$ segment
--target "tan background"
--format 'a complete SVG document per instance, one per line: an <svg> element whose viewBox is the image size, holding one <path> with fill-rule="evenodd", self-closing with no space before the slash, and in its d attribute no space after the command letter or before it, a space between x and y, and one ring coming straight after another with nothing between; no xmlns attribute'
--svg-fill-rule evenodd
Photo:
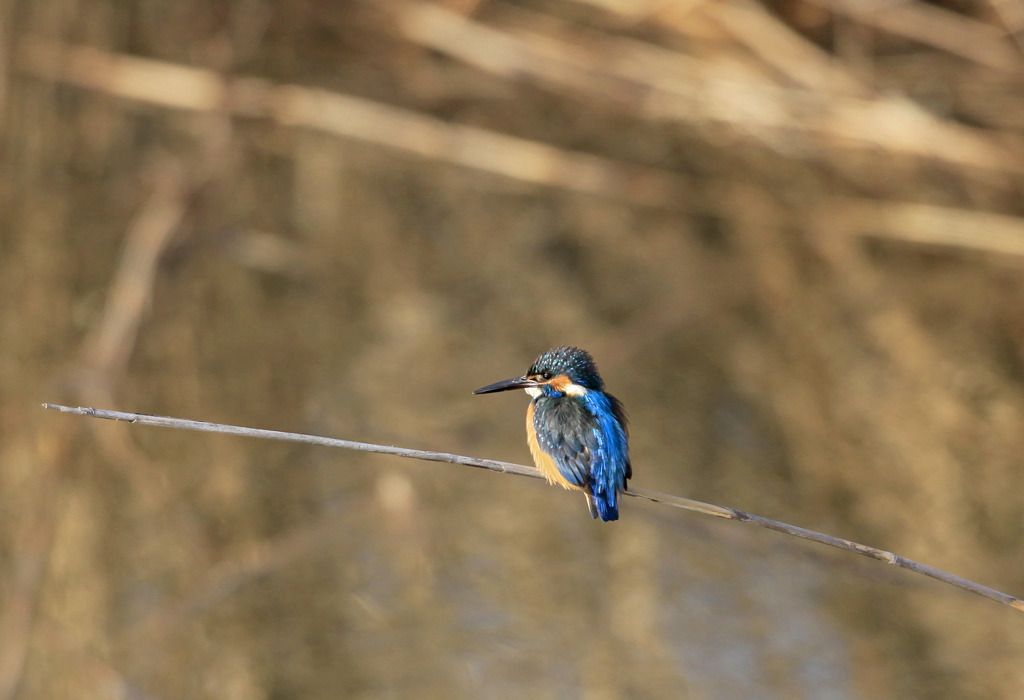
<svg viewBox="0 0 1024 700"><path fill-rule="evenodd" d="M1024 696L1024 618L1017 611L902 571L758 529L628 499L618 524L591 523L581 498L530 480L361 454L114 424L43 412L45 400L315 433L517 461L526 460L523 394L474 397L471 389L523 372L537 353L561 342L586 346L631 414L635 485L727 505L876 545L1018 595L1024 594L1021 536L1024 531L1024 311L1021 129L1024 124L1019 0L902 3L885 11L823 0L758 5L738 2L590 3L138 2L4 1L0 13L0 698L1019 698Z"/></svg>

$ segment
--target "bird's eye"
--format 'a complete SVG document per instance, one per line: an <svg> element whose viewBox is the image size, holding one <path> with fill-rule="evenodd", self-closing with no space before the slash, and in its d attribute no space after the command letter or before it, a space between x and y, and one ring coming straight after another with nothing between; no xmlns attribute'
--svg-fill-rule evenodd
<svg viewBox="0 0 1024 700"><path fill-rule="evenodd" d="M545 380L549 380L552 378L552 374L550 371L546 370L541 373L542 378Z"/></svg>

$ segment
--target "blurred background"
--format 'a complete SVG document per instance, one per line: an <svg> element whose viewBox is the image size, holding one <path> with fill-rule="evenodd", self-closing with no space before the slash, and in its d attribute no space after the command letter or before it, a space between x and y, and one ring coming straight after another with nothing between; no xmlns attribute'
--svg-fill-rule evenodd
<svg viewBox="0 0 1024 700"><path fill-rule="evenodd" d="M582 498L530 479L334 450L109 423L42 411L44 401L186 417L527 462L521 392L474 398L472 389L524 372L537 353L560 343L587 347L632 418L633 485L739 508L883 548L1017 595L1024 594L1021 540L1024 533L1024 2L1020 0L799 0L361 1L2 0L0 20L0 700L19 698L996 698L1024 698L1024 618L1012 609L883 564L747 526L626 498L618 524L591 522Z"/></svg>

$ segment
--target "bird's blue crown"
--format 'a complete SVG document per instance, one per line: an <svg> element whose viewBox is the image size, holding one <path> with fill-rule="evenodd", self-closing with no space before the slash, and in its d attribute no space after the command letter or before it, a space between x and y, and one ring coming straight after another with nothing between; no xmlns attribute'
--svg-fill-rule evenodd
<svg viewBox="0 0 1024 700"><path fill-rule="evenodd" d="M604 385L591 355L585 350L571 346L559 346L548 351L539 356L527 372L528 376L540 375L549 378L563 374L567 375L572 382L590 390L603 391Z"/></svg>

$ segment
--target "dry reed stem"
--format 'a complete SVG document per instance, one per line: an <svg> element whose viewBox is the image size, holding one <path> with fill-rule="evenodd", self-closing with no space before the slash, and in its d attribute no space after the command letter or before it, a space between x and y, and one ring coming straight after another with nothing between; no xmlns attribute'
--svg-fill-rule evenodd
<svg viewBox="0 0 1024 700"><path fill-rule="evenodd" d="M1019 51L1024 51L1024 35L1022 31L1024 27L1024 2L1020 0L987 0L987 4L991 6L1001 23L1003 28L1015 42Z"/></svg>
<svg viewBox="0 0 1024 700"><path fill-rule="evenodd" d="M138 336L140 326L150 306L160 260L185 214L185 173L172 162L166 161L159 164L151 194L129 226L121 259L110 287L99 324L85 340L81 363L74 373L73 393L90 401L113 400L115 385L130 357ZM122 429L96 431L97 440L110 460L123 465L139 464L139 456Z"/></svg>
<svg viewBox="0 0 1024 700"><path fill-rule="evenodd" d="M991 68L1004 71L1015 70L1020 67L1020 55L1005 40L1005 32L991 25L944 9L935 5L916 2L879 3L860 0L811 0L811 2L854 20L863 25L899 35Z"/></svg>
<svg viewBox="0 0 1024 700"><path fill-rule="evenodd" d="M512 463L468 457L447 453L381 445L281 431L258 429L162 416L156 416L83 407L72 407L43 403L44 408L79 415L129 423L284 441L390 455L406 458L448 463L537 478L544 478L536 468ZM630 486L625 495L731 520L745 522L869 557L927 576L1024 612L1024 600L903 557L890 552L738 510Z"/></svg>
<svg viewBox="0 0 1024 700"><path fill-rule="evenodd" d="M691 204L693 189L685 178L665 170L640 167L472 127L454 125L410 111L328 91L242 79L227 83L211 71L110 53L96 49L29 40L24 51L28 66L37 75L164 107L203 112L226 109L240 115L270 117L282 123L314 129L521 180L643 204L675 208ZM818 122L820 132L840 141L846 140L984 167L1019 169L1023 163L969 131L933 118L911 102L893 97L877 100L835 100ZM835 220L842 230L915 242L1020 256L1020 218L909 203L838 200ZM698 80L707 90L689 106L705 110L700 119L732 119L736 126L749 116L753 127L781 127L794 122L778 108L805 109L814 96L790 90L769 91L750 85L750 109L728 109L745 85L722 83L723 92L715 92L714 81L705 75ZM663 50L631 42L597 46L597 53L620 56L610 68L617 79L637 81L659 66L674 70L658 70L679 96L688 71L701 70L698 63ZM404 27L434 48L443 49L471 37L476 25L443 9L404 4ZM529 73L557 53L528 41L508 55L522 57L501 70ZM543 69L549 79L556 72L579 87L584 84L565 69ZM175 90L154 89L161 80L170 80ZM492 37L487 30L468 45ZM457 54L468 59L475 55L468 49ZM689 113L689 107L673 112L678 116Z"/></svg>
<svg viewBox="0 0 1024 700"><path fill-rule="evenodd" d="M767 65L779 71L796 84L823 93L867 96L868 87L851 74L829 54L772 16L761 6L748 0L721 0L703 5L699 11L713 20L735 40L750 50ZM673 29L685 31L685 23L674 23Z"/></svg>
<svg viewBox="0 0 1024 700"><path fill-rule="evenodd" d="M63 45L38 39L26 40L23 60L31 74L166 108L203 112L227 112L240 116L266 118L283 125L309 129L388 147L428 159L442 161L527 182L649 206L678 209L688 188L685 178L663 170L634 165L469 126L452 124L423 114L340 93L292 85L279 85L253 78L224 79L213 71L112 53L89 47Z"/></svg>
<svg viewBox="0 0 1024 700"><path fill-rule="evenodd" d="M124 251L109 292L101 321L91 336L86 340L83 362L91 370L107 377L123 367L131 353L137 337L139 326L151 299L159 260L184 215L182 175L175 167L161 168L152 193L128 229Z"/></svg>
<svg viewBox="0 0 1024 700"><path fill-rule="evenodd" d="M126 245L98 327L86 340L80 370L73 373L69 391L75 396L92 400L112 397L112 385L127 361L135 342L140 324L151 298L157 263L180 220L183 208L178 171L165 169L160 172L152 194L130 226L126 236ZM30 524L16 534L17 548L12 565L13 579L0 621L0 700L17 697L35 621L36 606L51 553L52 542L63 505L60 469L79 431L73 429L47 441L46 447L38 457L36 491L25 498L32 503ZM108 453L124 462L124 456L130 449L122 434L99 430L99 440Z"/></svg>
<svg viewBox="0 0 1024 700"><path fill-rule="evenodd" d="M95 330L86 338L79 367L70 373L69 391L73 396L95 400L113 397L112 387L128 360L137 338L139 327L151 301L158 263L184 212L182 185L183 173L174 167L164 166L157 173L153 191L128 228L125 247L106 301L101 319ZM34 502L30 524L16 536L17 546L12 568L14 576L0 622L0 700L16 697L35 623L35 613L43 578L49 561L54 534L63 506L60 470L78 433L75 429L48 441L38 461L36 492L26 498ZM108 455L124 464L133 450L121 431L98 431L98 440Z"/></svg>
<svg viewBox="0 0 1024 700"><path fill-rule="evenodd" d="M583 30L525 10L502 9L488 24L474 21L435 5L409 1L391 6L399 29L407 39L504 78L525 76L554 88L567 88L639 113L643 117L700 125L726 124L778 150L791 141L795 132L818 140L821 148L874 148L980 168L1019 172L1023 166L977 131L935 117L913 102L893 95L870 96L865 89L816 89L778 85L763 75L743 75L732 66L723 66L635 40ZM731 9L724 12L742 27L751 14L746 9L734 18ZM790 59L801 66L809 64L801 52ZM766 20L757 13L753 13L759 23ZM764 40L754 26L750 32ZM825 60L819 56L812 63Z"/></svg>
<svg viewBox="0 0 1024 700"><path fill-rule="evenodd" d="M1006 257L1018 262L1024 257L1024 218L987 212L916 203L836 198L822 206L824 224L817 229L833 233L855 234L859 236L897 240L910 243L983 253L1006 263Z"/></svg>
<svg viewBox="0 0 1024 700"><path fill-rule="evenodd" d="M6 50L0 50L0 133L5 127L5 120L7 116L7 107L9 96L9 89L10 52ZM13 3L7 2L0 2L0 46L10 46L12 38L10 29L11 25L11 16L13 12Z"/></svg>
<svg viewBox="0 0 1024 700"><path fill-rule="evenodd" d="M404 5L404 26L410 36L479 67L505 74L524 73L561 86L568 85L592 95L617 95L620 103L637 104L651 116L695 123L726 123L770 145L795 130L822 140L824 147L880 149L982 169L1016 173L1024 169L1024 162L972 129L938 119L907 99L889 95L873 99L822 97L804 89L773 87L723 77L715 68L639 42L602 43L584 59L605 66L599 74L588 72L577 55L582 49L539 38L519 38L482 27L440 8ZM643 205L675 209L685 205L688 180L667 170L640 166L464 125L452 124L423 114L340 93L243 77L225 79L213 71L32 38L25 40L23 54L25 68L34 75L165 108L269 119L283 125L312 129L522 181ZM484 58L480 46L502 47L501 57ZM598 59L601 54L619 57L614 63Z"/></svg>
<svg viewBox="0 0 1024 700"><path fill-rule="evenodd" d="M33 635L42 584L48 567L61 500L60 467L68 453L77 430L69 430L48 438L36 455L34 470L37 475L32 493L19 494L28 503L30 515L25 523L12 523L11 534L14 547L4 581L5 599L0 618L0 700L10 700L18 696Z"/></svg>

